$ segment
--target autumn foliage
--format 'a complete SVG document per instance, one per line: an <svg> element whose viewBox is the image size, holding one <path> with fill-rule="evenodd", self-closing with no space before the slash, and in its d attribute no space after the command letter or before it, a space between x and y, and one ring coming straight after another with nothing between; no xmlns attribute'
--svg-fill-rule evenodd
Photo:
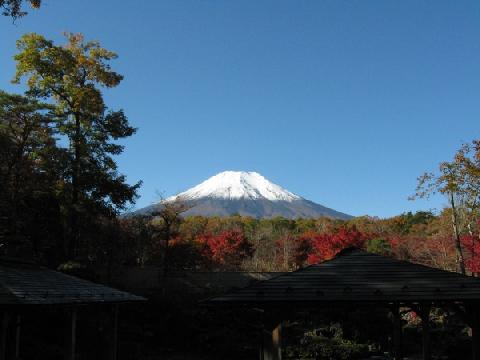
<svg viewBox="0 0 480 360"><path fill-rule="evenodd" d="M203 255L214 263L225 269L237 269L243 260L251 256L254 251L252 244L248 242L243 232L237 229L232 230L227 230L215 235L209 233L200 235L197 239L201 246Z"/></svg>
<svg viewBox="0 0 480 360"><path fill-rule="evenodd" d="M445 211L438 215L426 212L406 213L392 218L380 219L369 217L360 217L347 221L341 221L327 218L290 220L282 218L260 219L239 216L223 217L188 217L181 219L174 236L169 239L168 262L172 270L185 270L268 271L291 271L303 266L331 259L341 250L350 247L359 247L371 252L446 270L457 271L458 265L456 258L449 211ZM155 236L149 241L148 227L144 231L133 223L125 227L126 241L132 241L132 248L122 251L127 255L137 256L134 260L124 259L124 263L146 265L161 265L163 246L159 247ZM480 224L474 223L469 234L469 229L465 225L461 238L468 274L478 275L480 271L480 241L479 234ZM155 226L163 226L161 221Z"/></svg>
<svg viewBox="0 0 480 360"><path fill-rule="evenodd" d="M297 257L298 260L305 260L309 264L321 262L333 258L340 250L350 247L363 247L366 240L367 236L359 231L355 228L350 229L342 227L338 231L331 233L324 233L308 232L300 236L298 240Z"/></svg>
<svg viewBox="0 0 480 360"><path fill-rule="evenodd" d="M480 273L480 240L478 234L471 234L473 235L468 234L461 237L462 244L464 248L465 254L466 256L465 263L467 270L471 272L476 274Z"/></svg>

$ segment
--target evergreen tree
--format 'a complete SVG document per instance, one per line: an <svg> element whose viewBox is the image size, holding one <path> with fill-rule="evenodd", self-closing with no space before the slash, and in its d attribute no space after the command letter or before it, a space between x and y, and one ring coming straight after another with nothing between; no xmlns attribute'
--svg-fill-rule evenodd
<svg viewBox="0 0 480 360"><path fill-rule="evenodd" d="M63 46L57 45L38 34L30 33L23 36L17 43L18 53L15 57L17 68L14 82L19 83L24 77L29 88L27 95L41 99L47 99L53 102L56 114L63 120L56 124L57 133L69 141L66 150L68 156L65 186L62 190L62 203L69 216L68 258L75 258L82 235L82 229L89 219L95 219L96 214L112 218L136 198L136 192L140 184L127 185L125 176L119 173L113 156L120 154L124 148L114 141L133 135L136 129L131 127L123 111L109 111L104 102L101 87L110 88L117 86L124 78L110 68L109 62L117 57L115 53L102 48L97 41L84 41L82 34L66 34L67 43Z"/></svg>
<svg viewBox="0 0 480 360"><path fill-rule="evenodd" d="M20 95L13 95L0 91L0 184L0 215L1 229L0 234L3 253L13 255L40 256L42 249L50 247L60 252L61 248L56 247L56 242L62 239L62 230L61 217L56 192L61 185L62 163L63 152L57 148L54 129L56 124L59 120L52 111L53 107Z"/></svg>

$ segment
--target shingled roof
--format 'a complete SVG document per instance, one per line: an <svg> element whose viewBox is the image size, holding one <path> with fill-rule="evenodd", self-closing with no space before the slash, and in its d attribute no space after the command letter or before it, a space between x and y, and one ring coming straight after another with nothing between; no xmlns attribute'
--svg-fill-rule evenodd
<svg viewBox="0 0 480 360"><path fill-rule="evenodd" d="M116 303L140 301L146 300L144 298L134 295L59 272L51 270L35 264L9 259L0 259L0 305L13 305L26 304L33 305L54 304L61 305L78 304L101 303Z"/></svg>
<svg viewBox="0 0 480 360"><path fill-rule="evenodd" d="M226 294L208 299L206 305L222 304L304 303L333 302L382 302L405 301L449 301L480 300L480 279L391 258L370 253L357 248L349 248L342 251L333 259L306 267L296 271L278 276Z"/></svg>

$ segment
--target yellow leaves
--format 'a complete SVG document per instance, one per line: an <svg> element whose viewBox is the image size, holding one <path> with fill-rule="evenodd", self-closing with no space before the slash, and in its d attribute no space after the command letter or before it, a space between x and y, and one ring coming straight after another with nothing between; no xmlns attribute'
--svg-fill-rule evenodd
<svg viewBox="0 0 480 360"><path fill-rule="evenodd" d="M56 83L57 90L62 88L67 91L72 87L84 87L89 84L109 87L113 87L119 84L123 77L110 69L106 61L116 57L115 53L102 48L97 41L85 42L82 34L76 33L65 33L68 43L64 46L54 45L52 41L47 40L41 35L34 33L24 34L17 44L19 52L15 57L17 61L17 72L13 81L18 83L22 77L28 77L27 83L31 89L37 90L48 96L52 95L52 89L47 88L46 85ZM40 78L50 77L50 82L40 82Z"/></svg>
<svg viewBox="0 0 480 360"><path fill-rule="evenodd" d="M32 76L32 77L29 78L27 82L27 84L31 89L35 84L37 79L36 78Z"/></svg>
<svg viewBox="0 0 480 360"><path fill-rule="evenodd" d="M78 49L81 44L82 44L84 40L84 36L80 33L76 33L64 32L63 34L67 39L67 43L65 46L65 48L73 50L74 49Z"/></svg>
<svg viewBox="0 0 480 360"><path fill-rule="evenodd" d="M32 8L36 9L40 8L41 2L41 0L30 0L30 4Z"/></svg>

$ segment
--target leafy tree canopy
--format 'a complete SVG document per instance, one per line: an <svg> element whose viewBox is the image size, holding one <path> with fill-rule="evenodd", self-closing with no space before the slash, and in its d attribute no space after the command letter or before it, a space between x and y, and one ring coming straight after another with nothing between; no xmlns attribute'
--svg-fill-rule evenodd
<svg viewBox="0 0 480 360"><path fill-rule="evenodd" d="M28 13L23 10L23 3L28 2L32 8L38 9L41 4L41 0L29 0L25 1L21 0L0 0L0 7L2 10L2 15L11 17L14 19L24 16Z"/></svg>

